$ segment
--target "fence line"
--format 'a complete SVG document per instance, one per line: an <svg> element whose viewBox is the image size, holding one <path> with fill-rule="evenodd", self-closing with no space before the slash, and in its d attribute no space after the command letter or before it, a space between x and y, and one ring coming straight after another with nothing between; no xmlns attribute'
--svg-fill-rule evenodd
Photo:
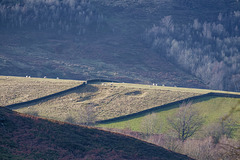
<svg viewBox="0 0 240 160"><path fill-rule="evenodd" d="M87 84L93 84L99 82L110 82L119 83L117 81L113 81L104 79L90 79L92 80L87 80Z"/></svg>

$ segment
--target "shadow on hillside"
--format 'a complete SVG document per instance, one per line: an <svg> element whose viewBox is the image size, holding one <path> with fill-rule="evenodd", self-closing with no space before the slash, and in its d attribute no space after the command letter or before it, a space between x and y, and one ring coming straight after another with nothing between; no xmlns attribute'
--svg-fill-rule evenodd
<svg viewBox="0 0 240 160"><path fill-rule="evenodd" d="M74 121L73 117L70 116L66 118L65 121L66 122L73 124L75 124L75 119Z"/></svg>
<svg viewBox="0 0 240 160"><path fill-rule="evenodd" d="M96 92L99 90L98 87L96 87L92 85L86 85L72 92L75 93L83 93Z"/></svg>
<svg viewBox="0 0 240 160"><path fill-rule="evenodd" d="M53 99L60 98L73 93L78 93L76 94L91 92L97 92L98 90L98 88L91 85L83 85L77 88L72 89L66 92L67 91L64 91L57 93L53 95L45 96L47 97L42 97L41 99L37 99L29 101L30 102L25 102L18 104L14 105L14 107L9 107L14 110L17 109L28 107L33 105L37 105L37 104L46 102Z"/></svg>

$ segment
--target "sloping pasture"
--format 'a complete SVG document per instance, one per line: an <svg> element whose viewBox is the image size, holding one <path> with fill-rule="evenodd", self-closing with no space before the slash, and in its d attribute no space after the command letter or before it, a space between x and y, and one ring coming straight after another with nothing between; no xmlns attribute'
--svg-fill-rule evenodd
<svg viewBox="0 0 240 160"><path fill-rule="evenodd" d="M151 114L152 116L153 112L156 116L154 124L155 133L170 133L171 129L167 121L168 117L174 116L178 108L181 103L175 103L171 104L160 106L155 109L149 110L148 112L144 112L137 114L131 115L121 118L104 121L99 122L98 126L101 127L109 128L128 129L140 132L144 132L144 126L147 116L151 118ZM205 120L202 132L199 132L198 136L202 136L204 131L203 130L212 124L218 122L222 118L227 115L228 115L232 107L238 105L237 108L240 108L239 104L240 100L240 96L239 98L224 97L216 96L208 95L197 98L191 101L194 107L196 107L199 111L200 115L204 117ZM240 113L233 113L231 116L231 121L235 121L237 125L240 125ZM239 129L235 133L235 138L240 138Z"/></svg>
<svg viewBox="0 0 240 160"><path fill-rule="evenodd" d="M32 78L20 77L4 76L0 76L0 106L5 106L17 103L24 102L32 100L52 94L58 92L74 87L78 86L79 85L83 83L81 81L69 80L54 79L44 78Z"/></svg>

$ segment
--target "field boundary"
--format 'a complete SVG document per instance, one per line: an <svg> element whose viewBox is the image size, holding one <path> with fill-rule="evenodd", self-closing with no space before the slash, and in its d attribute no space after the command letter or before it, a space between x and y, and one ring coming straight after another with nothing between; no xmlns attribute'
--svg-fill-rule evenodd
<svg viewBox="0 0 240 160"><path fill-rule="evenodd" d="M183 103L184 102L188 102L199 99L199 98L216 97L221 97L236 98L240 98L240 95L235 94L217 93L212 92L208 93L196 96L191 97L181 100L169 103L155 107L148 109L135 113L130 114L118 117L104 120L98 121L96 121L96 124L102 124L111 123L119 121L126 119L130 119L137 116L145 115L152 112L156 111L160 109L162 109L175 105L179 105Z"/></svg>
<svg viewBox="0 0 240 160"><path fill-rule="evenodd" d="M70 88L59 92L55 93L45 96L35 99L23 102L13 104L5 106L6 108L13 109L17 109L22 107L23 106L28 106L39 103L43 101L45 101L53 98L57 96L60 96L68 92L70 92L76 90L85 86L86 84L86 82L82 82L84 83L75 87Z"/></svg>
<svg viewBox="0 0 240 160"><path fill-rule="evenodd" d="M145 115L151 112L157 111L157 110L166 108L173 105L178 105L184 102L187 102L199 99L200 98L211 97L223 97L236 98L240 98L240 95L236 94L218 93L214 92L211 92L204 94L187 98L185 99L173 102L158 106L148 109L138 112L109 119L104 120L96 121L96 124L101 124L110 123L123 120L125 119L129 119L133 117L144 115ZM22 107L25 107L37 104L57 97L72 91L82 88L88 84L94 84L102 82L108 82L119 83L116 81L114 81L102 79L92 79L84 82L80 85L55 93L45 96L35 99L27 101L4 106L5 107L9 109L18 109Z"/></svg>
<svg viewBox="0 0 240 160"><path fill-rule="evenodd" d="M117 81L113 81L104 79L93 79L85 81L88 83L86 84L93 84L101 82L106 82L119 83Z"/></svg>
<svg viewBox="0 0 240 160"><path fill-rule="evenodd" d="M90 79L92 80L88 80L82 83L82 84L75 87L70 88L62 91L45 96L31 100L23 102L19 102L19 103L12 104L5 106L6 108L13 109L20 109L18 108L34 105L40 103L44 101L46 101L62 95L84 87L84 86L88 84L92 84L102 82L112 82L117 83L116 81L112 81L103 79Z"/></svg>

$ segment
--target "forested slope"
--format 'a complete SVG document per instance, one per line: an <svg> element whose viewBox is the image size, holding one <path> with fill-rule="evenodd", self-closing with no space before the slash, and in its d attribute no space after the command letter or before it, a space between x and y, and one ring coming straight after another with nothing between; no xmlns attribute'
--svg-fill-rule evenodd
<svg viewBox="0 0 240 160"><path fill-rule="evenodd" d="M234 0L229 1L223 0L200 1L196 0L191 1L183 0L176 1L160 0L151 1L143 0L134 1L130 0L122 1L105 0L101 1L97 0L83 0L79 1L73 0L62 1L60 0L40 1L26 0L1 0L0 7L0 33L1 37L0 44L0 74L5 75L16 75L21 76L30 75L40 77L44 76L77 79L104 78L127 82L135 82L148 84L157 83L163 85L218 89L224 90L239 91L239 22L239 2Z"/></svg>

